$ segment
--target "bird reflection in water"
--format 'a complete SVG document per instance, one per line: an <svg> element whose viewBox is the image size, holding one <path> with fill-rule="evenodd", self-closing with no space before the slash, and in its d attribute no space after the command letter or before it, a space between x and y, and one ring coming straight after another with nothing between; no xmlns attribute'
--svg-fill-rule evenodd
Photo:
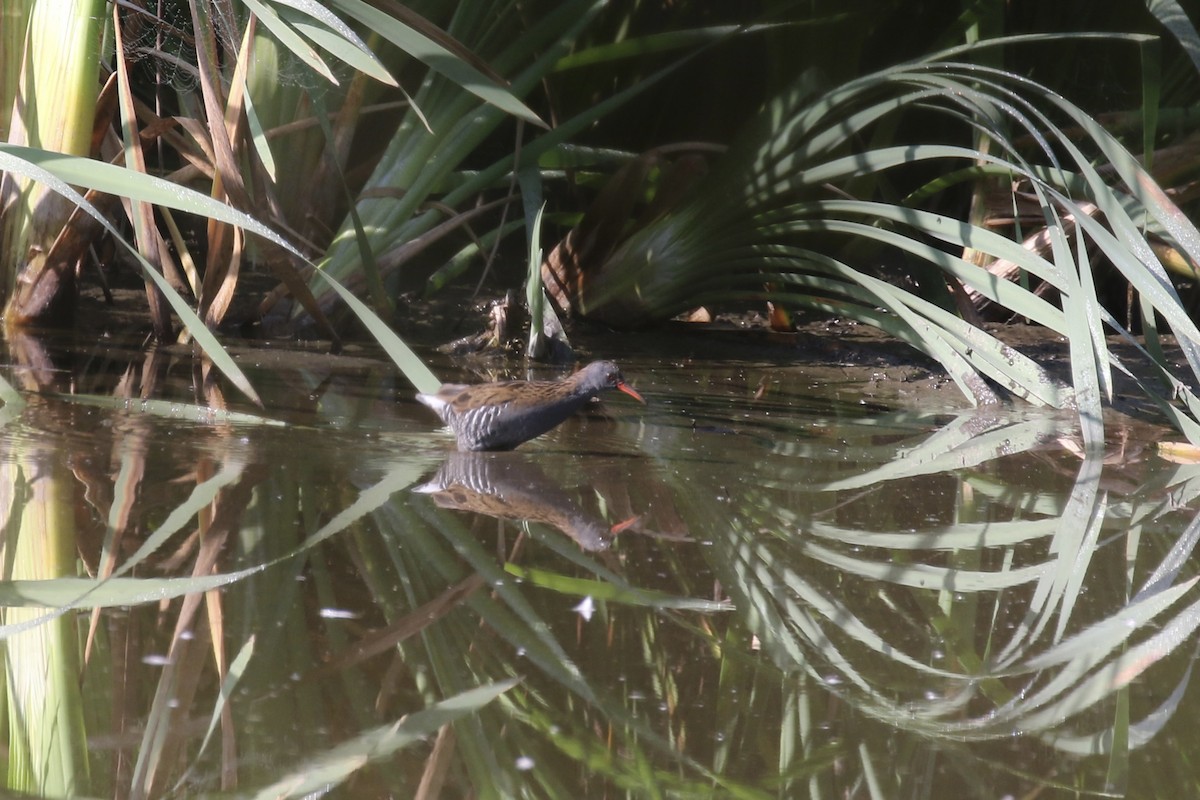
<svg viewBox="0 0 1200 800"><path fill-rule="evenodd" d="M533 461L504 455L478 452L457 452L449 455L433 478L413 490L430 496L439 507L472 512L497 518L544 523L560 530L575 541L583 550L593 552L607 550L614 535L636 525L640 518L635 516L612 526L598 515L585 509Z"/></svg>

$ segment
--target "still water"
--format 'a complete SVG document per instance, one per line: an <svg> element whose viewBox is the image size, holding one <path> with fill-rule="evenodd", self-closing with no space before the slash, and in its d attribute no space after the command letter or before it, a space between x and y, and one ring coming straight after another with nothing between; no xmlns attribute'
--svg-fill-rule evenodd
<svg viewBox="0 0 1200 800"><path fill-rule="evenodd" d="M2 377L25 393L0 409L0 508L4 512L3 579L7 785L36 796L453 798L478 797L894 798L1179 797L1197 793L1197 693L1190 688L1200 610L1192 552L1200 535L1200 466L1159 455L1160 429L1114 419L1104 457L1078 454L1071 416L1025 409L970 410L953 394L900 403L865 402L859 388L790 365L616 356L648 407L617 396L510 454L462 454L385 361L368 350L336 359L314 353L258 350L238 354L269 412L206 383L202 367L180 352L144 357L103 343L67 360L18 353ZM460 364L434 363L445 380L479 379Z"/></svg>

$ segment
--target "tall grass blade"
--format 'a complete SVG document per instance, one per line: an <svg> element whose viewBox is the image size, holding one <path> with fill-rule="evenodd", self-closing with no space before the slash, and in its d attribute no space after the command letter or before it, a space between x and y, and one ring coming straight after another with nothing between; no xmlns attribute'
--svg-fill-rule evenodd
<svg viewBox="0 0 1200 800"><path fill-rule="evenodd" d="M343 783L366 765L385 758L406 747L419 743L446 725L465 716L474 714L516 685L519 681L512 679L469 690L406 716L397 722L362 733L291 771L279 780L251 795L259 800L274 800L309 797L316 793L324 793Z"/></svg>

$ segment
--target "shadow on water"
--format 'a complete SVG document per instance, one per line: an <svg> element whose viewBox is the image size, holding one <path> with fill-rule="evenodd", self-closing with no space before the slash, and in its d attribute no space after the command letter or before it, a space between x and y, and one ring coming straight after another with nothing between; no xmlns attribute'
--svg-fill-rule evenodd
<svg viewBox="0 0 1200 800"><path fill-rule="evenodd" d="M1199 533L1200 465L1171 463L1145 448L1159 430L1114 423L1114 450L1086 457L1074 450L1071 418L1033 411L882 409L807 386L803 369L735 364L682 368L648 362L622 364L650 407L611 401L512 453L460 455L380 361L276 352L251 378L277 416L232 407L181 354L125 364L116 348L97 346L64 370L38 349L15 353L6 379L26 392L0 409L0 507L5 519L1 595L8 694L8 786L38 795L189 796L217 792L259 797L347 796L1003 797L1061 790L1105 796L1187 796L1192 790L1194 692L1189 691L1200 605L1192 556ZM178 400L140 401L149 383Z"/></svg>

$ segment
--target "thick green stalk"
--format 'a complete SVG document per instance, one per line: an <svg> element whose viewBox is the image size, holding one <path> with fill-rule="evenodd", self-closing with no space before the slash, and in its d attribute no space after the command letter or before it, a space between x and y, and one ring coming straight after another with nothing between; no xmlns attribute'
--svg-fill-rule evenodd
<svg viewBox="0 0 1200 800"><path fill-rule="evenodd" d="M0 140L7 140L9 129L9 123L19 81L25 32L32 7L33 0L12 0L0 6Z"/></svg>
<svg viewBox="0 0 1200 800"><path fill-rule="evenodd" d="M53 615L53 609L14 606L4 611L5 625L32 625L4 640L4 662L7 691L9 765L6 784L13 790L51 797L69 797L86 790L88 770L87 741L79 682L81 664L78 640L73 614ZM5 575L15 580L46 580L75 574L75 538L72 478L61 454L35 447L17 457L19 464L7 465L3 471L4 484L21 491L25 499L18 516L10 519L4 562Z"/></svg>
<svg viewBox="0 0 1200 800"><path fill-rule="evenodd" d="M98 88L99 50L106 17L104 0L34 1L23 36L19 42L20 74L11 85L7 76L2 89L14 91L14 100L7 141L74 155L89 155ZM50 191L28 182L6 177L0 195L6 209L0 255L0 282L6 306L6 319L25 317L29 314L16 294L17 287L35 286L48 266L47 254L74 207ZM6 15L3 38L5 48L14 43L16 24L10 29Z"/></svg>

